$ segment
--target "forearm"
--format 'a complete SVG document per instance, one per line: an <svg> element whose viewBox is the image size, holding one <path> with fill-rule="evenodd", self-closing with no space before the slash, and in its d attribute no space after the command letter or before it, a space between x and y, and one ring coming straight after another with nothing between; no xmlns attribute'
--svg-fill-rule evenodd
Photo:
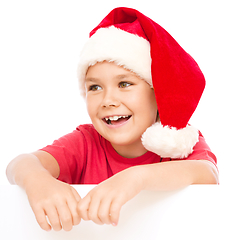
<svg viewBox="0 0 228 240"><path fill-rule="evenodd" d="M192 184L218 184L218 175L216 170L209 161L201 160L185 160L181 161L173 161L154 164L138 166L141 168L141 176L143 180L143 189L150 190L173 190L185 187Z"/></svg>
<svg viewBox="0 0 228 240"><path fill-rule="evenodd" d="M44 168L39 160L35 155L31 154L22 154L17 157L11 161L6 170L6 174L8 179L11 184L16 184L22 187L23 188L25 188L26 183L28 183L32 177L33 178L43 175L44 176L51 177L51 174Z"/></svg>
<svg viewBox="0 0 228 240"><path fill-rule="evenodd" d="M7 168L7 176L10 182L10 183L19 185L24 189L28 197L29 202L39 224L42 229L47 230L51 230L52 226L55 231L62 229L62 228L67 231L71 230L73 226L79 224L81 219L78 215L76 209L77 209L77 205L81 198L75 189L68 184L56 180L56 176L58 176L58 169L56 160L45 152L36 152L33 154L26 154L20 155L11 161Z"/></svg>

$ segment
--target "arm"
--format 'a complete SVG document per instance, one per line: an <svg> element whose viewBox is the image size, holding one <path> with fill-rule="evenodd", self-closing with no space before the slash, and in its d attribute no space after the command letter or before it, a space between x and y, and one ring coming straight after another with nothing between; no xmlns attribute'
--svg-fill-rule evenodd
<svg viewBox="0 0 228 240"><path fill-rule="evenodd" d="M138 194L142 190L147 190L162 191L179 189L192 184L218 184L218 175L217 170L213 164L206 160L183 160L181 161L173 161L154 164L135 166L118 173L100 184L88 193L86 197L79 202L78 209L79 215L85 220L91 220L98 224L110 224L117 225L121 207L128 201Z"/></svg>
<svg viewBox="0 0 228 240"><path fill-rule="evenodd" d="M38 222L42 229L47 230L51 230L51 226L47 223L46 214L54 230L59 230L62 228L69 231L73 225L76 225L81 221L75 210L80 197L73 187L69 185L59 181L56 179L59 175L59 166L55 158L46 152L42 151L38 151L31 154L26 154L20 155L11 161L7 168L6 173L10 183L19 185L25 190L34 213Z"/></svg>
<svg viewBox="0 0 228 240"><path fill-rule="evenodd" d="M37 172L39 176L40 173L57 178L60 172L58 164L56 160L49 154L44 152L38 151L31 154L24 154L20 155L11 161L7 167L6 172L7 177L10 183L12 184L16 184L24 188L26 184L26 180L35 173Z"/></svg>
<svg viewBox="0 0 228 240"><path fill-rule="evenodd" d="M150 190L173 190L185 187L192 184L218 184L218 173L216 167L210 161L204 160L184 160L180 161L174 161L159 163L151 165L145 165L141 166L141 171L143 175L143 189Z"/></svg>

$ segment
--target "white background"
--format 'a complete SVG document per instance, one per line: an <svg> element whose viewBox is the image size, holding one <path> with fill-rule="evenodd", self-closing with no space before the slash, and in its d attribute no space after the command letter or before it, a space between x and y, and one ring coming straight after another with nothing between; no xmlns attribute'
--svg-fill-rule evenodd
<svg viewBox="0 0 228 240"><path fill-rule="evenodd" d="M112 1L102 0L90 1L64 0L15 1L1 0L0 5L0 122L0 184L8 184L5 174L5 168L12 159L19 154L34 151L50 143L55 139L74 130L80 124L90 122L83 99L79 96L76 74L77 63L79 54L83 45L87 39L90 31L115 7L123 6L135 8L163 26L198 63L207 79L207 86L200 103L190 123L201 130L212 150L217 155L221 184L228 184L228 162L226 153L227 133L227 106L228 100L227 85L228 75L227 71L228 65L227 2L223 0L212 1L200 0L185 1L181 0L140 0L136 1L130 0L118 0Z"/></svg>

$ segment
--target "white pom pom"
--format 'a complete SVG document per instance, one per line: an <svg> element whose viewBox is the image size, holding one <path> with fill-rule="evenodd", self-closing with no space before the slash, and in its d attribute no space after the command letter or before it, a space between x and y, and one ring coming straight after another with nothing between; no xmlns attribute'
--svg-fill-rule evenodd
<svg viewBox="0 0 228 240"><path fill-rule="evenodd" d="M142 136L142 142L144 146L147 150L155 153L163 158L184 158L193 152L193 148L199 140L199 134L197 129L189 125L182 129L177 130L176 128L169 128L168 126L164 126L160 123L155 123L150 127L146 130Z"/></svg>

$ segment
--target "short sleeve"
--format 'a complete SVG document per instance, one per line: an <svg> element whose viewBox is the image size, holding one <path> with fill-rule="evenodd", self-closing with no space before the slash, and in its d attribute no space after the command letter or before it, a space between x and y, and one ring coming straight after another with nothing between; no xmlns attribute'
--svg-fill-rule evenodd
<svg viewBox="0 0 228 240"><path fill-rule="evenodd" d="M211 162L217 167L217 159L215 155L214 155L209 147L206 142L205 139L201 133L200 131L199 133L199 140L194 147L193 150L192 154L189 155L185 160L207 160ZM185 159L181 159L183 160Z"/></svg>
<svg viewBox="0 0 228 240"><path fill-rule="evenodd" d="M60 169L60 174L58 178L61 181L71 184L75 182L80 182L80 178L82 174L83 168L85 163L86 155L86 145L83 133L79 127L71 133L68 134L54 141L53 144L47 146L39 150L45 151L52 155L55 158L59 165Z"/></svg>

